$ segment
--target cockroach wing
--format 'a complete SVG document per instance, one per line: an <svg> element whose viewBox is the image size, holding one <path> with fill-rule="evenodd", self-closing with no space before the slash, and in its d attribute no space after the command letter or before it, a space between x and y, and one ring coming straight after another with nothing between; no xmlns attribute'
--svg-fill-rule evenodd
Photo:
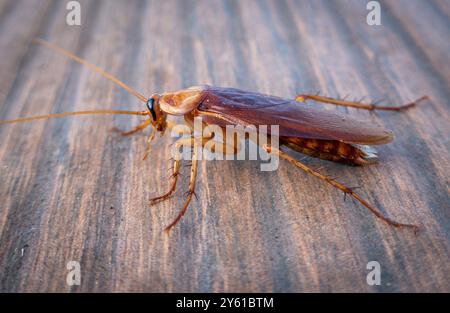
<svg viewBox="0 0 450 313"><path fill-rule="evenodd" d="M370 122L366 122L352 118L335 111L325 110L316 106L299 102L293 100L230 88L205 86L203 99L197 110L207 124L216 124L223 127L230 124L246 126L251 125L279 125L279 137L295 137L328 140L336 140L350 143L371 145L384 144L393 140L392 132Z"/></svg>

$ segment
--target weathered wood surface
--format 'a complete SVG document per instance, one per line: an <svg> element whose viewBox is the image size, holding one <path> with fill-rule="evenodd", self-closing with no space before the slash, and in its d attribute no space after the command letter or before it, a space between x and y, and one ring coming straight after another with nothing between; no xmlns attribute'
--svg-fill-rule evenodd
<svg viewBox="0 0 450 313"><path fill-rule="evenodd" d="M344 200L342 193L283 162L276 172L260 172L258 161L201 162L196 199L181 222L167 238L162 231L179 211L187 185L187 167L176 196L167 202L148 208L148 199L167 190L171 137L159 138L148 161L142 163L146 137L138 135L125 139L110 131L112 127L130 128L140 121L134 117L85 117L58 119L19 125L3 125L0 129L0 291L75 291L200 291L298 292L307 291L450 291L450 255L449 161L450 5L447 0L382 1L382 26L367 26L365 1L82 1L82 26L69 27L65 22L65 1L1 0L0 7L0 119L54 112L99 108L143 109L140 102L102 77L42 47L32 45L30 40L38 36L73 51L147 94L204 83L235 87L289 97L301 91L374 99L385 97L388 104L408 102L426 93L432 100L406 113L381 113L374 115L349 108L347 113L381 123L395 131L396 141L380 148L381 163L366 167L351 167L313 159L304 160L311 167L325 166L321 171L353 186L361 186L359 192L388 215L402 222L419 223L423 230L416 236L411 231L394 229L381 222L360 205ZM66 263L72 260L81 262L81 286L66 286ZM381 264L381 286L366 285L367 262L374 260ZM346 110L327 106L331 110Z"/></svg>

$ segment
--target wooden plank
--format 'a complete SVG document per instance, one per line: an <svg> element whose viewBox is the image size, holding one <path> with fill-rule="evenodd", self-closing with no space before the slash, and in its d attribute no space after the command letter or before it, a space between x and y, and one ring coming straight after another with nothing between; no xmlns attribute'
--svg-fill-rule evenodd
<svg viewBox="0 0 450 313"><path fill-rule="evenodd" d="M382 124L395 131L396 141L380 148L381 162L368 167L353 167L307 158L305 163L352 186L360 186L359 193L396 220L420 224L422 231L417 235L385 225L359 205L343 198L340 192L283 162L275 172L260 172L258 161L201 161L197 188L198 200L194 200L182 222L166 237L162 230L175 217L184 202L183 191L187 189L188 171L185 167L176 197L150 208L147 200L167 190L171 138L167 135L156 142L149 160L142 162L146 137L141 134L125 139L110 131L111 127L130 128L139 122L139 117L84 117L59 119L0 127L0 200L0 292L34 291L89 292L137 291L170 292L291 292L320 291L349 292L450 291L449 269L449 116L449 6L447 1L382 1L382 26L367 26L365 1L82 1L82 26L67 26L64 1L4 1L0 2L0 119L47 113L98 108L143 109L136 99L95 73L30 42L33 37L44 38L79 55L110 72L145 94L207 83L293 97L298 92L320 92L333 96L367 97L371 101L383 96L388 104L408 102L426 93L432 100L406 113L380 113L375 115L352 109L326 107ZM379 261L382 271L382 286L369 286L366 282L368 261ZM81 263L81 286L66 285L67 264L70 260Z"/></svg>

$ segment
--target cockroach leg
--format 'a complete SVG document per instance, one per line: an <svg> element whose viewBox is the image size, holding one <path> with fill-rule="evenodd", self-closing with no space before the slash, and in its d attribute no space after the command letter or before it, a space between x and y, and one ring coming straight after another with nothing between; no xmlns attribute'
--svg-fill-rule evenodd
<svg viewBox="0 0 450 313"><path fill-rule="evenodd" d="M137 126L131 130L129 131L121 131L120 129L114 128L113 129L113 130L118 132L123 136L129 136L134 134L145 129L146 128L150 125L151 125L151 121L150 119L146 119L143 123Z"/></svg>
<svg viewBox="0 0 450 313"><path fill-rule="evenodd" d="M166 200L175 192L176 186L177 183L180 170L180 161L182 160L177 159L175 161L174 159L173 172L172 177L173 179L171 187L168 192L160 196L151 199L150 201L150 205L154 205L155 204ZM179 151L182 146L193 148L195 139L192 137L188 138L183 138L179 139L173 143L175 146L176 151ZM190 166L192 167L192 162Z"/></svg>
<svg viewBox="0 0 450 313"><path fill-rule="evenodd" d="M288 161L295 166L312 175L325 181L335 187L341 190L355 199L372 212L375 216L379 218L388 224L397 227L406 227L414 229L414 233L418 230L418 226L410 224L406 224L400 223L389 218L383 215L384 214L363 199L350 188L338 182L331 178L317 172L300 162L288 154L275 148L265 145L263 148L269 153L273 153L278 155L282 158Z"/></svg>
<svg viewBox="0 0 450 313"><path fill-rule="evenodd" d="M193 148L192 156L191 171L189 186L189 190L187 191L186 200L179 214L171 224L165 228L166 234L176 225L186 212L193 195L197 198L195 193L195 189L198 165L198 150L197 145L201 144L204 148L207 142L208 144L214 136L212 133L210 136L201 138L181 138L175 142L176 148L179 150L181 146L187 146ZM234 154L238 153L241 147L236 143L232 145L223 142L213 141L214 145L211 147L216 147L211 152L215 153ZM170 189L166 194L151 200L153 204L157 202L166 200L168 198L174 193L179 173L179 160L174 160L174 180Z"/></svg>
<svg viewBox="0 0 450 313"><path fill-rule="evenodd" d="M155 137L156 135L157 130L154 128L153 128L151 133L147 140L146 147L146 151L144 155L143 160L146 160L150 152L151 147L151 143Z"/></svg>
<svg viewBox="0 0 450 313"><path fill-rule="evenodd" d="M155 137L158 130L155 128L153 128L151 133L147 140L146 151L144 155L143 160L146 160L150 152L151 147L151 143ZM166 121L166 128L161 132L161 136L163 136L165 131L168 129L171 129L178 124L172 121Z"/></svg>
<svg viewBox="0 0 450 313"><path fill-rule="evenodd" d="M150 205L154 205L155 204L166 200L172 196L175 191L178 179L178 177L180 173L180 160L175 160L173 166L173 172L171 176L172 180L172 183L170 188L169 191L162 195L151 199L150 201Z"/></svg>
<svg viewBox="0 0 450 313"><path fill-rule="evenodd" d="M183 206L177 217L174 219L172 223L168 225L165 229L165 232L168 234L171 228L173 228L180 220L184 215L186 212L193 195L195 194L195 190L198 166L198 150L197 144L193 138L194 144L193 143L192 162L191 171L190 175L189 188L188 192L187 197Z"/></svg>
<svg viewBox="0 0 450 313"><path fill-rule="evenodd" d="M371 104L367 104L355 101L350 101L338 99L317 95L303 94L299 94L294 100L301 102L306 102L306 100L313 100L324 103L332 104L340 106L357 108L362 109L373 111L374 110L401 111L412 107L422 101L429 99L428 96L423 96L415 101L404 105L396 106L381 106L374 104L376 103Z"/></svg>

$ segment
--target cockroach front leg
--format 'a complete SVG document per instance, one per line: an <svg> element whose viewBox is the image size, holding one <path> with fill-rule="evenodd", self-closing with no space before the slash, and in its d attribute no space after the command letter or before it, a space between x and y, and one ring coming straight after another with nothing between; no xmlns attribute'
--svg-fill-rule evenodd
<svg viewBox="0 0 450 313"><path fill-rule="evenodd" d="M145 129L146 128L150 125L151 125L151 121L150 119L146 119L142 124L140 124L131 130L129 131L123 131L119 129L115 128L113 128L113 130L118 132L123 136L129 136L134 134Z"/></svg>
<svg viewBox="0 0 450 313"><path fill-rule="evenodd" d="M309 99L324 103L332 104L340 106L358 108L372 111L377 110L397 111L401 111L412 107L424 100L428 99L428 97L424 96L420 98L413 102L404 105L396 106L381 106L374 104L367 104L359 102L353 101L349 101L341 99L337 99L318 95L304 94L299 94L294 100L301 102L305 102Z"/></svg>
<svg viewBox="0 0 450 313"><path fill-rule="evenodd" d="M150 153L151 147L151 143L154 139L158 130L155 128L153 128L151 133L147 140L146 146L146 150L144 155L143 160L147 160L146 159ZM166 129L161 132L165 133L163 132L167 129L170 129L176 125L176 123L169 121L167 121L166 124Z"/></svg>
<svg viewBox="0 0 450 313"><path fill-rule="evenodd" d="M388 224L397 227L404 227L413 228L415 232L418 230L418 226L410 224L406 224L400 223L389 218L383 215L384 214L363 199L350 188L338 182L331 178L321 174L310 168L297 160L288 154L284 152L269 146L265 144L264 148L267 152L279 155L282 158L288 161L295 166L310 174L325 181L335 187L341 190L355 199L372 212L376 216Z"/></svg>
<svg viewBox="0 0 450 313"><path fill-rule="evenodd" d="M146 150L144 154L143 160L147 160L146 159L150 153L151 147L151 143L154 139L156 135L157 131L155 128L153 128L151 133L147 140L146 145Z"/></svg>

